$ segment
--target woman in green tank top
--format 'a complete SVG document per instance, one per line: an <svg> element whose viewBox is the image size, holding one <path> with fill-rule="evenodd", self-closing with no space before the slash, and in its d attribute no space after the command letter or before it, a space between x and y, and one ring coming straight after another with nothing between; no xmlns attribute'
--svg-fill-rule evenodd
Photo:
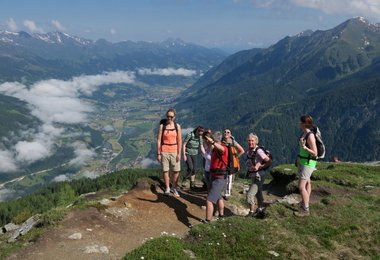
<svg viewBox="0 0 380 260"><path fill-rule="evenodd" d="M300 119L300 127L303 131L302 135L299 140L299 150L297 162L298 169L299 181L298 187L302 198L301 207L299 211L294 213L296 216L303 217L309 215L309 203L311 192L311 181L310 179L311 175L315 169L316 165L317 147L314 133L310 130L313 125L313 118L309 115L303 115Z"/></svg>

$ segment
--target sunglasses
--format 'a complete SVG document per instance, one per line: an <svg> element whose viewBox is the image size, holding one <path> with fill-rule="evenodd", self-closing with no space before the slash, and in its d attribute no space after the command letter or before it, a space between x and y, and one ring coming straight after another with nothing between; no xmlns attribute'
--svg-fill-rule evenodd
<svg viewBox="0 0 380 260"><path fill-rule="evenodd" d="M167 118L173 119L175 117L173 116L167 116Z"/></svg>
<svg viewBox="0 0 380 260"><path fill-rule="evenodd" d="M231 134L231 132L229 131L224 131L225 134Z"/></svg>

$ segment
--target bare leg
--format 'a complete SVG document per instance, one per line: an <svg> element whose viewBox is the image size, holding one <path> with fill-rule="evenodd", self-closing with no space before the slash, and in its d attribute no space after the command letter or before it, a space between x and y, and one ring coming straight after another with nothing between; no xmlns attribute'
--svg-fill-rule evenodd
<svg viewBox="0 0 380 260"><path fill-rule="evenodd" d="M173 172L172 181L173 188L177 188L177 184L179 176L179 172Z"/></svg>
<svg viewBox="0 0 380 260"><path fill-rule="evenodd" d="M217 203L218 204L218 208L219 216L224 216L224 201L223 199L219 199Z"/></svg>
<svg viewBox="0 0 380 260"><path fill-rule="evenodd" d="M212 220L213 214L214 209L213 204L211 201L207 200L206 201L206 220Z"/></svg>
<svg viewBox="0 0 380 260"><path fill-rule="evenodd" d="M170 182L169 173L170 172L166 171L164 172L163 173L163 178L165 186L166 189L170 189Z"/></svg>
<svg viewBox="0 0 380 260"><path fill-rule="evenodd" d="M307 187L308 182L310 182L310 180L300 179L299 182L299 188L302 199L303 202L305 207L308 207L309 203L309 199L310 195L309 190L308 192L306 185ZM311 185L310 187L310 193L311 191Z"/></svg>

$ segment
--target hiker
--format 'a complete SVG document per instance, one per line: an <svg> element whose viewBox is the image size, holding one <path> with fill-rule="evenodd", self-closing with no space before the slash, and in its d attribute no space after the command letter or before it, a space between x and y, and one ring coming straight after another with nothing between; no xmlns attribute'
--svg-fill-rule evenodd
<svg viewBox="0 0 380 260"><path fill-rule="evenodd" d="M315 134L311 130L314 126L312 117L309 115L301 115L299 124L302 130L302 134L299 140L299 151L297 159L297 163L299 179L298 187L302 198L300 205L300 210L294 213L296 216L301 217L308 216L310 215L309 206L309 202L312 189L311 186L311 181L310 179L313 172L316 168L316 164L317 162L316 158L318 154Z"/></svg>
<svg viewBox="0 0 380 260"><path fill-rule="evenodd" d="M228 159L228 148L222 142L222 132L218 131L214 133L213 132L212 137L205 135L206 141L211 144L212 148L211 161L210 167L211 183L211 187L206 200L206 219L202 222L208 223L212 220L214 209L214 204L217 204L218 207L219 219L224 219L224 201L222 195L223 190L225 186L227 177L227 172L226 163Z"/></svg>
<svg viewBox="0 0 380 260"><path fill-rule="evenodd" d="M179 197L177 186L178 178L180 170L181 151L182 143L181 132L181 128L179 124L175 122L176 112L174 108L170 108L166 114L166 119L161 120L158 132L157 139L157 160L161 163L162 167L165 189L164 194L169 195L171 191L174 195L174 196ZM169 171L172 170L172 189L170 189L170 176Z"/></svg>
<svg viewBox="0 0 380 260"><path fill-rule="evenodd" d="M259 146L259 139L257 135L250 133L247 138L248 149L246 153L246 164L248 172L247 173L251 180L251 184L249 190L247 194L247 201L250 206L250 210L248 216L259 217L263 217L265 206L264 208L263 186L265 179L266 174L266 170L272 162L271 158L266 154L263 148ZM254 201L256 196L257 203Z"/></svg>
<svg viewBox="0 0 380 260"><path fill-rule="evenodd" d="M224 131L223 141L226 145L230 145L233 156L234 163L234 167L233 172L230 172L227 178L226 188L224 194L224 199L227 200L231 197L232 187L233 182L235 174L237 174L240 169L239 158L240 157L244 154L244 150L242 146L238 143L232 135L231 130L227 128Z"/></svg>
<svg viewBox="0 0 380 260"><path fill-rule="evenodd" d="M210 192L209 191L211 187L211 182L210 169L212 150L212 144L209 142L207 142L206 136L212 138L212 133L211 129L206 129L203 134L203 136L202 136L204 140L203 144L205 152L204 152L203 156L204 176L204 183L208 192Z"/></svg>
<svg viewBox="0 0 380 260"><path fill-rule="evenodd" d="M201 126L197 126L192 132L188 133L183 142L183 158L186 163L187 169L186 174L183 178L182 187L186 187L186 180L190 177L190 189L194 191L195 185L195 177L196 171L197 157L200 151L203 156L204 153L203 140L202 136L205 129Z"/></svg>

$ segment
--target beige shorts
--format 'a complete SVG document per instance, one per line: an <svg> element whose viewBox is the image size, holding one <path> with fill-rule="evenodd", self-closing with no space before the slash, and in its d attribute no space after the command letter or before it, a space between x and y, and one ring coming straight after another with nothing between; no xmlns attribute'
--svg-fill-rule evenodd
<svg viewBox="0 0 380 260"><path fill-rule="evenodd" d="M174 172L179 172L180 170L180 161L177 162L176 159L177 153L173 152L161 152L161 161L163 172L166 172L170 170Z"/></svg>
<svg viewBox="0 0 380 260"><path fill-rule="evenodd" d="M311 176L315 169L316 168L312 167L305 166L301 164L299 164L298 167L298 175L300 179L303 179L308 180L312 177Z"/></svg>

